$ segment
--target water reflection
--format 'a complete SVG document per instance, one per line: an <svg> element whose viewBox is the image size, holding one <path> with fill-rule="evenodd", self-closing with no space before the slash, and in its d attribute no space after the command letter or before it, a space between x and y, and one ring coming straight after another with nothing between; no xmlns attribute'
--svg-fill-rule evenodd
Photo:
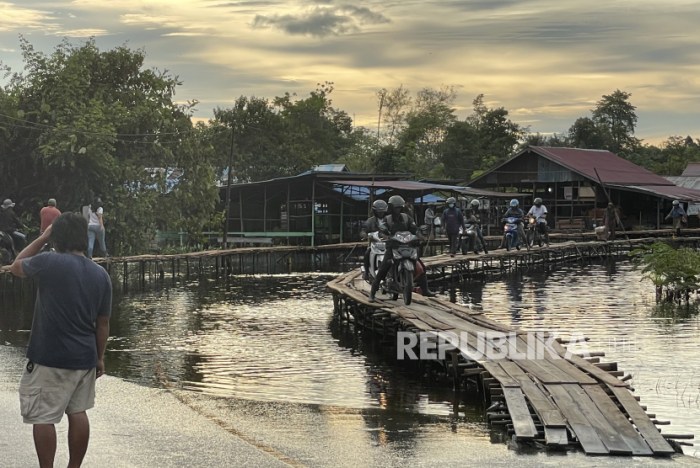
<svg viewBox="0 0 700 468"><path fill-rule="evenodd" d="M695 350L700 337L700 323L697 306L656 305L654 286L628 263L606 262L602 264L583 267L572 265L550 273L534 271L521 275L512 275L500 281L465 285L463 293L458 296L469 301L481 296L481 302L466 302L473 306L480 306L490 318L523 330L545 330L557 332L561 336L587 336L591 340L573 349L606 352L605 362L618 362L619 368L633 375L633 386L645 405L660 417L672 421L670 432L700 434L700 355Z"/></svg>
<svg viewBox="0 0 700 468"><path fill-rule="evenodd" d="M107 361L108 372L146 385L161 386L165 380L194 393L224 400L229 405L242 405L244 401L264 402L272 407L301 405L312 407L327 417L321 422L347 438L351 428L359 429L374 445L391 447L397 458L408 460L417 446L435 444L446 432L465 437L489 437L479 395L455 395L450 386L433 382L428 370L397 362L388 345L372 335L332 320L332 302L324 284L334 276L330 274L231 277L223 284L212 280L183 284L166 289L116 297ZM589 337L591 350L606 351L608 361L615 361L634 376L633 385L650 411L672 421L672 432L700 434L700 355L694 350L700 336L697 308L682 309L656 306L653 288L628 264L606 263L584 267L572 266L553 271L530 271L496 281L464 281L454 293L458 300L468 306L482 309L489 317L523 330L554 330L565 336L577 334ZM25 345L31 323L31 303L0 309L0 339L15 346Z"/></svg>

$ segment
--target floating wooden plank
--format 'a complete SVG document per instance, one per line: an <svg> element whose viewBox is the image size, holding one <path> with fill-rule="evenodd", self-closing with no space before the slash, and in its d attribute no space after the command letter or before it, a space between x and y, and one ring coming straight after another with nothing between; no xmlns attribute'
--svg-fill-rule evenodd
<svg viewBox="0 0 700 468"><path fill-rule="evenodd" d="M509 361L503 361L499 364L505 371L519 383L522 390L532 405L543 424L547 427L557 427L562 428L566 427L566 421L560 410L554 404L549 398L530 378L517 364Z"/></svg>
<svg viewBox="0 0 700 468"><path fill-rule="evenodd" d="M513 387L520 387L520 384L513 378L502 368L498 362L485 362L481 364L488 371L491 376L498 380L502 387L506 388Z"/></svg>
<svg viewBox="0 0 700 468"><path fill-rule="evenodd" d="M641 435L654 453L660 455L670 455L674 453L674 450L664 438L638 403L627 389L616 386L609 385L608 387L612 390L614 395L620 402Z"/></svg>
<svg viewBox="0 0 700 468"><path fill-rule="evenodd" d="M629 387L626 383L621 381L593 364L578 356L572 353L569 353L567 358L567 350L560 344L555 341L552 343L552 347L558 352L560 356L564 357L569 361L575 365L581 370L591 375L596 379L603 382L608 385L619 387Z"/></svg>
<svg viewBox="0 0 700 468"><path fill-rule="evenodd" d="M546 444L549 446L565 446L569 444L567 429L563 427L555 427L545 426L544 428Z"/></svg>
<svg viewBox="0 0 700 468"><path fill-rule="evenodd" d="M579 384L586 385L598 384L598 381L582 371L575 365L569 361L559 357L548 356L547 362L564 372L576 380Z"/></svg>
<svg viewBox="0 0 700 468"><path fill-rule="evenodd" d="M581 445L585 453L591 455L608 455L609 451L595 430L587 419L582 413L571 396L566 390L563 385L546 385L547 391L552 395L557 405L568 422L568 424Z"/></svg>
<svg viewBox="0 0 700 468"><path fill-rule="evenodd" d="M604 444L611 454L626 455L631 455L633 450L629 447L621 436L616 427L614 427L586 393L580 385L561 385L569 393L581 412L591 424Z"/></svg>
<svg viewBox="0 0 700 468"><path fill-rule="evenodd" d="M628 419L619 409L606 392L600 387L591 385L582 387L586 393L600 410L626 443L632 450L632 454L639 456L648 456L653 455L653 451L633 426Z"/></svg>
<svg viewBox="0 0 700 468"><path fill-rule="evenodd" d="M530 374L538 379L541 383L557 383L561 384L566 383L577 383L576 379L549 363L543 359L528 359L526 358L513 361ZM528 348L527 340L522 337L516 337L516 351L522 355L527 356Z"/></svg>
<svg viewBox="0 0 700 468"><path fill-rule="evenodd" d="M537 436L537 430L531 416L524 396L520 388L514 387L504 387L503 389L505 398L509 413L511 417L516 437L520 439L527 438L533 438Z"/></svg>

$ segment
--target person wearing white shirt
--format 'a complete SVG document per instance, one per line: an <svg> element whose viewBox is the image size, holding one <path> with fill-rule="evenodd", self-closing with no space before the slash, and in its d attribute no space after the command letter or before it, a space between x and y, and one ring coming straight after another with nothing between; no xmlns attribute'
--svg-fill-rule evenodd
<svg viewBox="0 0 700 468"><path fill-rule="evenodd" d="M548 228L547 223L546 216L548 212L546 207L542 203L542 199L538 197L534 199L534 205L530 209L527 214L529 216L533 216L536 220L537 224L537 228L540 234L545 240L546 245L549 246Z"/></svg>

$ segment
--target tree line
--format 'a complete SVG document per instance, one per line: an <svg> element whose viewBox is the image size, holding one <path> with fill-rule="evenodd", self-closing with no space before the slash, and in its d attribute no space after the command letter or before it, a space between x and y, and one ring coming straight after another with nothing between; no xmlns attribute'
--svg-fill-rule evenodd
<svg viewBox="0 0 700 468"><path fill-rule="evenodd" d="M19 38L25 68L17 73L3 65L5 83L0 89L0 198L13 198L26 224L38 227L38 212L48 198L57 198L62 210L78 210L99 195L104 203L111 252L128 254L146 251L156 229L185 231L194 238L205 230L221 230L222 215L217 183L224 181L231 165L231 181L242 183L298 174L322 163L346 163L354 172L409 172L417 178L470 179L511 156L517 150L527 144L607 149L659 173L678 175L689 161L700 161L700 142L688 137L671 136L661 147L646 145L634 137L637 118L630 94L619 90L601 98L589 117L578 118L565 135L542 136L512 121L506 108L488 108L482 94L475 97L470 115L459 120L455 106L457 95L455 87L425 88L414 93L402 86L377 91L377 126L355 126L350 115L332 104L333 82L320 83L304 98L288 93L272 98L241 95L230 107L215 109L208 122L193 122L197 101L177 103L174 97L181 82L172 72L146 68L144 51L121 46L107 51L98 50L93 39L78 45L63 40L49 55L36 50L25 38Z"/></svg>

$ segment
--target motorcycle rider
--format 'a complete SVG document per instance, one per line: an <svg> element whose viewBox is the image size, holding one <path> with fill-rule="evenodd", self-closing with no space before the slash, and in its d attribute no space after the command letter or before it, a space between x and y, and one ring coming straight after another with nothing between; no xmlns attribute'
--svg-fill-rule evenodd
<svg viewBox="0 0 700 468"><path fill-rule="evenodd" d="M449 249L451 258L455 256L459 242L459 227L464 225L464 220L462 212L456 205L456 199L453 197L449 197L446 201L447 207L442 214L442 226L443 226L448 238Z"/></svg>
<svg viewBox="0 0 700 468"><path fill-rule="evenodd" d="M473 199L470 203L467 211L465 215L465 225L471 223L474 227L477 239L478 239L485 254L488 254L487 246L482 232L480 214L480 203L478 199ZM474 253L477 254L479 252L476 245L474 245Z"/></svg>
<svg viewBox="0 0 700 468"><path fill-rule="evenodd" d="M545 243L548 248L549 244L548 229L547 223L546 216L548 212L546 206L544 206L541 198L538 197L534 199L534 204L529 210L527 214L529 216L533 216L536 221L536 228L540 234L541 238L545 238Z"/></svg>
<svg viewBox="0 0 700 468"><path fill-rule="evenodd" d="M524 231L522 223L524 216L524 212L519 206L519 201L516 199L512 199L509 203L509 208L505 213L503 217L502 221L505 225L507 218L516 218L516 223L518 227L517 233L520 238L516 244L516 248L520 250L519 244L524 237ZM506 243L506 237L504 234L501 247L505 247Z"/></svg>
<svg viewBox="0 0 700 468"><path fill-rule="evenodd" d="M379 231L379 224L386 214L388 209L388 205L384 200L378 199L373 202L372 207L373 216L367 219L363 225L360 234L361 238L364 240L368 239L368 233ZM366 282L369 280L370 256L371 249L369 243L364 256L364 269L363 278Z"/></svg>
<svg viewBox="0 0 700 468"><path fill-rule="evenodd" d="M26 228L14 211L15 203L10 199L5 199L0 207L0 231L9 234L13 242L13 256L24 248L26 239L26 235L19 230L24 229Z"/></svg>
<svg viewBox="0 0 700 468"><path fill-rule="evenodd" d="M413 219L407 214L402 212L405 205L404 199L398 195L394 195L389 198L388 202L390 213L383 218L379 224L379 229L382 234L390 239L396 232L405 231L409 231L414 234L418 234L418 228ZM370 302L375 302L376 298L376 293L381 283L385 278L393 263L393 251L391 239L386 242L386 249L384 259L372 284L369 299ZM436 295L429 289L426 275L422 274L418 279L419 284L424 296L433 297Z"/></svg>

